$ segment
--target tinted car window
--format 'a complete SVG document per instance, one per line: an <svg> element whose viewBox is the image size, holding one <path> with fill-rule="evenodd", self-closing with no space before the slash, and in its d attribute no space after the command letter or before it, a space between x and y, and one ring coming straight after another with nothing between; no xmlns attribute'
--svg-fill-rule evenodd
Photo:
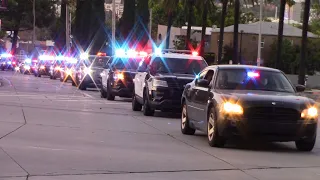
<svg viewBox="0 0 320 180"><path fill-rule="evenodd" d="M120 70L126 69L127 70L137 70L137 69L139 66L140 62L142 62L143 58L113 58L111 64L112 68L114 68Z"/></svg>
<svg viewBox="0 0 320 180"><path fill-rule="evenodd" d="M168 58L164 58L156 57L151 63L150 69L151 67L152 72L157 73L172 73L191 74L197 74L203 69L208 66L207 65L204 60L190 59Z"/></svg>
<svg viewBox="0 0 320 180"><path fill-rule="evenodd" d="M218 73L216 84L216 89L243 90L257 90L270 91L287 92L291 92L291 93L295 92L292 86L283 73L279 72L269 71L265 70L257 71L253 72L242 69L221 69Z"/></svg>

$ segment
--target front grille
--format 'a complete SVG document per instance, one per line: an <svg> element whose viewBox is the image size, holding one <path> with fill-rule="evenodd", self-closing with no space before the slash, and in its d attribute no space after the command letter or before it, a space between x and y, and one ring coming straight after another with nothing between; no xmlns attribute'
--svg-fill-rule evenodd
<svg viewBox="0 0 320 180"><path fill-rule="evenodd" d="M252 108L248 108L244 109L244 117L250 121L270 122L295 122L299 120L300 118L300 114L297 110L288 108L270 107L254 107Z"/></svg>
<svg viewBox="0 0 320 180"><path fill-rule="evenodd" d="M184 89L184 86L192 81L193 80L187 79L166 79L168 86L168 87L173 88Z"/></svg>

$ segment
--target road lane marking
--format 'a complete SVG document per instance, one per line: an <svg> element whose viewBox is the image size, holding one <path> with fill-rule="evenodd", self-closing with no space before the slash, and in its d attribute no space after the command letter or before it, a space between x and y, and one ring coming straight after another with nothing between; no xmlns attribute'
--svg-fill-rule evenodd
<svg viewBox="0 0 320 180"><path fill-rule="evenodd" d="M51 148L44 147L34 146L25 146L28 148L37 149L44 150L59 151L70 151L79 152L83 152L80 150L75 150L69 149L65 149Z"/></svg>

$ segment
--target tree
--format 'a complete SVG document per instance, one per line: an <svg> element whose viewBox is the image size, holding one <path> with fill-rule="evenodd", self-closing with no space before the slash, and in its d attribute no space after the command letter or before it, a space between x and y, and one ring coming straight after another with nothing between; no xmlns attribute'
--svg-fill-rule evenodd
<svg viewBox="0 0 320 180"><path fill-rule="evenodd" d="M148 0L137 0L137 18L136 22L137 24L136 39L138 40L139 44L142 48L147 44L149 37L148 27L150 14Z"/></svg>
<svg viewBox="0 0 320 180"><path fill-rule="evenodd" d="M304 85L305 77L305 63L307 47L307 38L308 28L310 9L310 0L305 0L304 6L303 23L302 35L301 48L301 57L300 57L298 82L299 84Z"/></svg>
<svg viewBox="0 0 320 180"><path fill-rule="evenodd" d="M225 20L227 9L228 0L222 0L222 8L220 24L220 32L219 39L218 56L218 65L221 62L222 58L222 53L224 32Z"/></svg>
<svg viewBox="0 0 320 180"><path fill-rule="evenodd" d="M192 24L193 10L193 5L194 7L195 0L187 0L188 2L187 1L188 7L188 11L187 32L186 41L186 45L185 49L187 50L189 49L189 45L191 36L191 28Z"/></svg>
<svg viewBox="0 0 320 180"><path fill-rule="evenodd" d="M207 23L208 8L209 2L210 4L209 0L204 0L203 3L202 21L202 31L201 36L200 51L200 55L203 56L204 56L205 42L206 31Z"/></svg>
<svg viewBox="0 0 320 180"><path fill-rule="evenodd" d="M119 24L121 35L124 40L128 40L130 34L131 32L132 34L135 23L135 18L136 12L135 14L135 9L136 3L135 5L135 0L125 0L124 3L124 9L123 14L120 20Z"/></svg>
<svg viewBox="0 0 320 180"><path fill-rule="evenodd" d="M163 7L166 11L168 15L167 28L166 46L167 49L169 49L170 39L170 35L171 29L173 22L174 13L176 12L176 7L178 6L179 2L179 0L163 0L162 3L163 3Z"/></svg>
<svg viewBox="0 0 320 180"><path fill-rule="evenodd" d="M176 38L178 39L173 41L174 47L176 49L180 50L185 48L186 47L186 43L185 38L186 37L180 36ZM192 47L194 49L197 47L199 42L195 40L191 39L190 38L189 47Z"/></svg>
<svg viewBox="0 0 320 180"><path fill-rule="evenodd" d="M278 68L279 66L279 64L281 60L282 48L283 34L284 18L285 8L286 0L279 0L281 1L280 8L279 24L278 31L278 38L277 51L277 55L275 64L275 68Z"/></svg>
<svg viewBox="0 0 320 180"><path fill-rule="evenodd" d="M11 53L16 53L16 47L18 39L18 35L19 31L28 30L32 29L33 16L32 11L32 4L30 1L22 0L8 0L8 6L7 11L3 12L0 17L2 20L2 29L5 31L11 31L13 32ZM38 9L36 13L36 26L40 28L47 27L53 24L55 20L56 16L55 17L56 7L55 9L56 0L42 0L40 1L36 1L36 9Z"/></svg>
<svg viewBox="0 0 320 180"><path fill-rule="evenodd" d="M281 51L281 53L280 57L281 63L278 64L282 66L280 66L277 68L288 74L294 74L297 72L298 66L298 60L297 60L299 56L299 47L296 46L292 44L289 40L285 39L284 40L282 43L282 47L283 51ZM271 46L271 53L270 51L271 56L270 58L266 63L267 66L269 67L273 67L274 65L278 50L277 52L278 45L276 40L275 40Z"/></svg>

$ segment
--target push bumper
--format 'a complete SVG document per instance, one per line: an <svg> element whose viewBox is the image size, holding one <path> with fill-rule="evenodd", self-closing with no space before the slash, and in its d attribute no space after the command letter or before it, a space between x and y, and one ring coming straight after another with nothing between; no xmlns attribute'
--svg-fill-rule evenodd
<svg viewBox="0 0 320 180"><path fill-rule="evenodd" d="M113 95L123 97L128 97L128 98L132 97L134 86L133 82L125 82L125 83L121 81L116 81L118 82L112 82L111 85L110 89Z"/></svg>
<svg viewBox="0 0 320 180"><path fill-rule="evenodd" d="M83 78L82 82L80 81L85 87L92 88L101 88L102 82L101 83L101 78L99 77L92 77L88 75L87 75Z"/></svg>
<svg viewBox="0 0 320 180"><path fill-rule="evenodd" d="M301 139L306 139L314 137L317 131L317 121L315 120L307 121L303 120L299 120L295 122L249 122L248 120L239 118L235 119L227 118L219 118L218 122L219 122L219 134L225 137L237 136L246 139L256 140L273 141L283 142L300 140Z"/></svg>
<svg viewBox="0 0 320 180"><path fill-rule="evenodd" d="M183 91L183 89L179 89L163 88L156 88L158 89L150 90L149 93L149 103L151 107L152 108L158 110L163 110L168 111L168 110L172 111L176 111L181 109L181 98Z"/></svg>

